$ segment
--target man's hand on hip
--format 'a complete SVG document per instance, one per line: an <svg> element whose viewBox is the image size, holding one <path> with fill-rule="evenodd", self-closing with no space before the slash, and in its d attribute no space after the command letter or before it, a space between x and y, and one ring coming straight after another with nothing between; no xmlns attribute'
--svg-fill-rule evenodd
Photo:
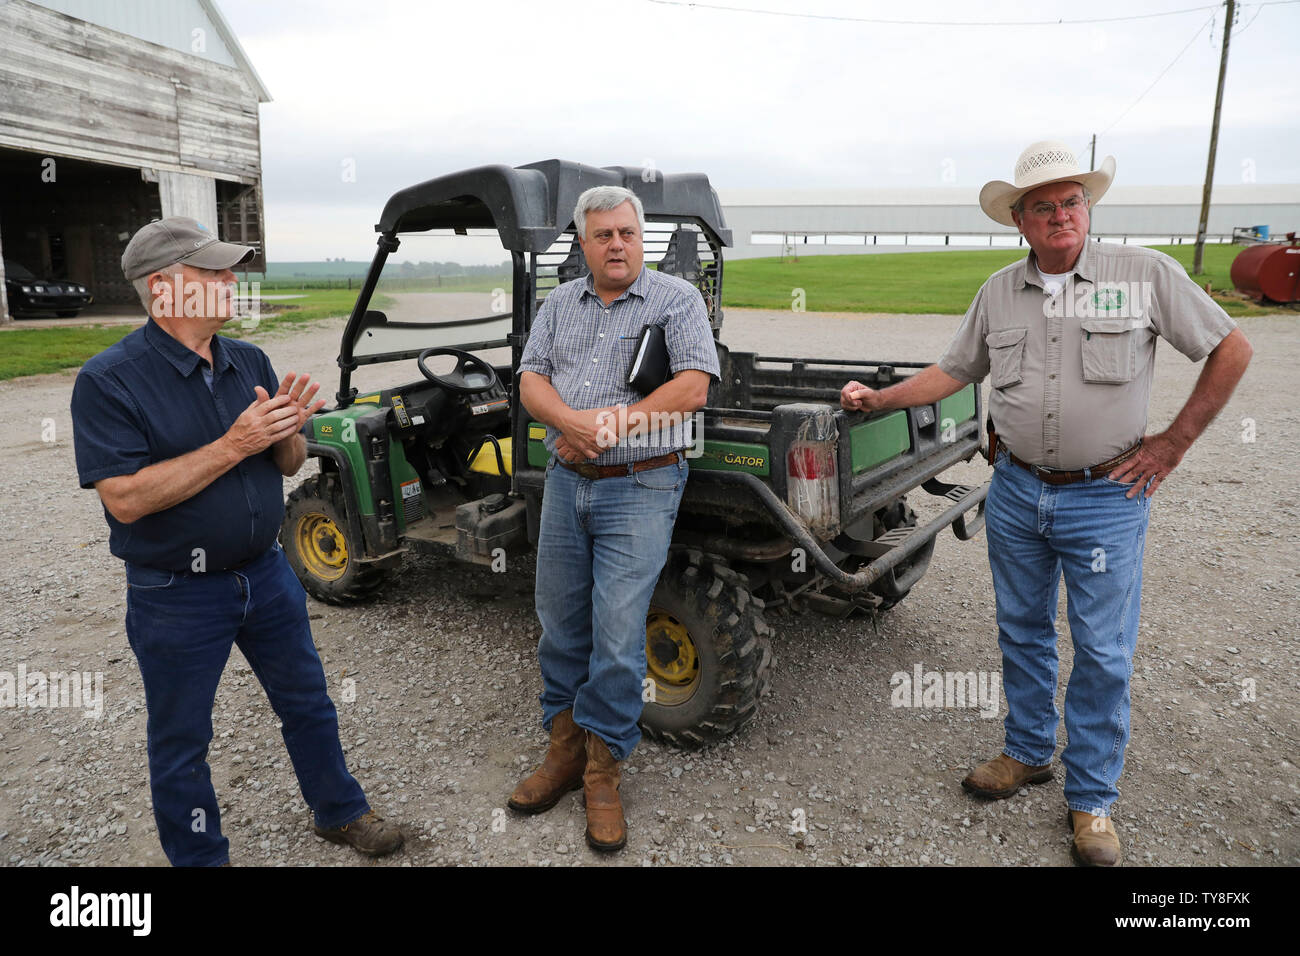
<svg viewBox="0 0 1300 956"><path fill-rule="evenodd" d="M1180 463L1185 451L1166 431L1156 435L1145 437L1138 452L1111 471L1107 476L1113 480L1134 484L1125 497L1132 498L1145 486L1145 497L1151 497L1164 479Z"/></svg>
<svg viewBox="0 0 1300 956"><path fill-rule="evenodd" d="M234 422L224 437L243 458L259 453L277 442L294 435L300 427L300 408L286 391L271 398L263 387L255 386L256 397Z"/></svg>

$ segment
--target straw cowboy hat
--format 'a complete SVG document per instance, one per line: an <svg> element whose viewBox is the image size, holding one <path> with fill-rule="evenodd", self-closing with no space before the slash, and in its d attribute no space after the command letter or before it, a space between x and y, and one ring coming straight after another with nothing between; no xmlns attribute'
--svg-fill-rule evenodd
<svg viewBox="0 0 1300 956"><path fill-rule="evenodd" d="M983 211L990 217L1001 224L1014 227L1015 223L1012 217L1012 206L1030 191L1045 185L1061 182L1080 182L1091 193L1091 205L1096 205L1111 185L1115 170L1115 159L1108 155L1103 161L1100 169L1089 172L1082 171L1074 154L1065 144L1057 141L1041 141L1031 145L1022 152L1015 165L1014 184L997 180L987 183L980 191L979 200Z"/></svg>

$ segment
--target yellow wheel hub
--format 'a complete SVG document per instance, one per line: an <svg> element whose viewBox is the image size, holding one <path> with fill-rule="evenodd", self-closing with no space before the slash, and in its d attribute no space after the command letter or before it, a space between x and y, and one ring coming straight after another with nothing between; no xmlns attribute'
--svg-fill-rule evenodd
<svg viewBox="0 0 1300 956"><path fill-rule="evenodd" d="M295 530L295 543L306 570L319 579L326 581L335 581L341 578L347 570L348 552L344 536L334 521L325 514L314 512L303 515L299 520Z"/></svg>
<svg viewBox="0 0 1300 956"><path fill-rule="evenodd" d="M655 703L672 706L684 703L693 696L700 683L700 664L696 646L685 626L671 614L658 608L651 607L647 616L646 629L646 653L648 669L647 675L655 681Z"/></svg>

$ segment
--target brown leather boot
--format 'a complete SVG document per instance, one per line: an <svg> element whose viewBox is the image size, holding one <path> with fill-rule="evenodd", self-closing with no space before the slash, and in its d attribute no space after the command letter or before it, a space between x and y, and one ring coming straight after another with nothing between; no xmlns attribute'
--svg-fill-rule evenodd
<svg viewBox="0 0 1300 956"><path fill-rule="evenodd" d="M962 781L962 788L976 796L987 799L1000 799L1012 796L1025 784L1037 784L1046 782L1052 778L1051 764L1035 767L1024 764L1004 754L1000 754L993 759L979 766Z"/></svg>
<svg viewBox="0 0 1300 956"><path fill-rule="evenodd" d="M534 814L550 810L565 794L582 787L584 770L587 764L586 732L575 724L571 708L558 714L552 720L550 744L542 765L531 775L519 783L508 801L509 808L522 813Z"/></svg>
<svg viewBox="0 0 1300 956"><path fill-rule="evenodd" d="M405 841L399 827L385 821L372 810L348 824L332 829L322 829L313 824L314 833L331 842L350 845L363 854L374 857L386 855L401 847Z"/></svg>
<svg viewBox="0 0 1300 956"><path fill-rule="evenodd" d="M603 740L596 733L588 733L587 738L587 766L583 778L583 785L587 821L586 840L593 849L605 852L620 850L626 844L626 825L619 792L620 780L620 766Z"/></svg>
<svg viewBox="0 0 1300 956"><path fill-rule="evenodd" d="M1071 846L1072 856L1077 863L1084 866L1115 866L1120 863L1121 855L1119 839L1110 817L1097 816L1081 811L1067 810L1067 822L1074 831L1074 838Z"/></svg>

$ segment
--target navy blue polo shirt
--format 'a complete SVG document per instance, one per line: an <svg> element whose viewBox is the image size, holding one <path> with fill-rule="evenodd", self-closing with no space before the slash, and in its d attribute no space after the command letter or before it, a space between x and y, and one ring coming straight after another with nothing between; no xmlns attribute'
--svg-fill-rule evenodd
<svg viewBox="0 0 1300 956"><path fill-rule="evenodd" d="M255 345L215 335L212 340L213 367L151 320L87 362L76 378L71 403L76 461L81 488L90 488L101 479L134 473L147 466L183 455L220 438L255 398L254 386L261 385L272 397L280 386L268 357ZM211 572L238 566L263 554L274 543L284 512L282 476L270 448L244 459L189 499L126 525L105 510L112 554L128 562L167 571L196 571L196 549L202 549L204 570ZM205 373L211 373L211 388L205 381Z"/></svg>

